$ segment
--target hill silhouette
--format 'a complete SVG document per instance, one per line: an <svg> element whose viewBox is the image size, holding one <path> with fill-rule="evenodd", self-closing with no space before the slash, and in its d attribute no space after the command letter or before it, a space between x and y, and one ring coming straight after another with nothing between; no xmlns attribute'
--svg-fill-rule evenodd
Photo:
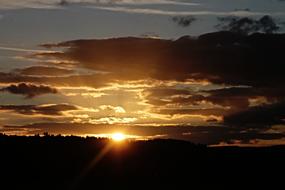
<svg viewBox="0 0 285 190"><path fill-rule="evenodd" d="M230 187L260 187L264 185L269 185L273 188L278 186L282 181L284 168L285 146L263 147L208 147L204 145L197 145L189 142L173 140L164 140L160 139L145 141L126 141L117 143L108 139L88 137L84 138L72 136L67 137L47 135L43 137L38 136L26 137L0 135L1 189L31 189L133 189L154 188L161 189L165 187L176 189L187 189L208 187L226 189Z"/></svg>

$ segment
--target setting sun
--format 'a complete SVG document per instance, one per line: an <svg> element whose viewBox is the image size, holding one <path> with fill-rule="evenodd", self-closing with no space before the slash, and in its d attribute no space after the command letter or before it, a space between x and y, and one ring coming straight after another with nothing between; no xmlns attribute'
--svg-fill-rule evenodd
<svg viewBox="0 0 285 190"><path fill-rule="evenodd" d="M115 133L113 134L112 134L111 138L113 139L111 140L118 141L122 141L126 139L126 136L124 134L120 133Z"/></svg>

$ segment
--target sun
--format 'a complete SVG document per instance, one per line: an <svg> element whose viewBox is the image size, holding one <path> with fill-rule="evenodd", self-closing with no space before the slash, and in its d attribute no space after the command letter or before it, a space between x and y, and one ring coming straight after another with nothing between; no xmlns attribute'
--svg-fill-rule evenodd
<svg viewBox="0 0 285 190"><path fill-rule="evenodd" d="M122 141L126 139L126 136L122 133L115 133L113 134L112 134L111 138L113 139L111 140L118 141L116 142Z"/></svg>

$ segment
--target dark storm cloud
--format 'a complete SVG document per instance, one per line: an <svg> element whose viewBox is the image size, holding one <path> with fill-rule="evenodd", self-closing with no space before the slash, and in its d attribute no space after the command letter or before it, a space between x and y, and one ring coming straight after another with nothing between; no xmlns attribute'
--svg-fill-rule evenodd
<svg viewBox="0 0 285 190"><path fill-rule="evenodd" d="M248 109L248 110L237 113L227 116L224 118L224 122L229 125L246 126L248 125L252 127L258 127L267 126L267 127L274 124L285 124L285 102L283 101L284 102L279 102L274 104L261 106L253 107Z"/></svg>
<svg viewBox="0 0 285 190"><path fill-rule="evenodd" d="M28 98L33 98L33 97L45 94L49 94L49 93L53 94L57 93L57 90L54 88L48 86L42 85L36 85L32 84L20 83L21 84L11 85L7 87L2 88L1 91L6 91L14 94L18 94L26 96Z"/></svg>
<svg viewBox="0 0 285 190"><path fill-rule="evenodd" d="M211 145L218 144L222 142L231 143L237 140L241 143L247 143L252 140L258 139L265 140L280 139L285 137L285 134L279 133L265 133L261 130L241 131L244 129L236 128L232 128L212 126L199 126L195 127L187 126L141 126L119 125L86 124L66 123L37 123L39 124L34 124L22 126L5 126L4 128L8 130L34 129L34 131L30 131L30 134L37 134L43 132L48 132L52 134L72 134L83 135L90 134L90 130L94 134L111 134L115 131L121 131L129 135L145 136L150 137L171 138L175 139L188 140L197 143L207 144Z"/></svg>
<svg viewBox="0 0 285 190"><path fill-rule="evenodd" d="M14 70L18 73L22 75L40 76L58 76L71 74L74 72L71 70L60 68L55 67L37 66L31 66L33 67L29 67L22 69L20 69Z"/></svg>
<svg viewBox="0 0 285 190"><path fill-rule="evenodd" d="M61 115L63 111L68 111L75 110L79 109L76 106L67 104L48 104L46 105L0 105L0 110L8 111L12 111L20 114L27 115L35 115L39 114L46 115Z"/></svg>

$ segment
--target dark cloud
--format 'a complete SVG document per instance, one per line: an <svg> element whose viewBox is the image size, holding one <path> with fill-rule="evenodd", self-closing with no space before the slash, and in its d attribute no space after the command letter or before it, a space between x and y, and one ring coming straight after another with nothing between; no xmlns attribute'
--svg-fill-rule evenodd
<svg viewBox="0 0 285 190"><path fill-rule="evenodd" d="M144 95L145 94L149 96L150 95L156 97L162 97L178 95L190 95L194 93L192 93L188 90L184 89L166 88L151 88L153 89L148 89L144 91Z"/></svg>
<svg viewBox="0 0 285 190"><path fill-rule="evenodd" d="M173 115L180 114L196 114L205 115L228 116L236 113L238 114L249 109L250 107L250 99L254 99L258 100L258 98L263 97L265 98L266 102L262 102L259 104L271 104L271 103L283 101L285 96L285 90L276 88L262 88L240 87L232 87L228 88L224 88L212 90L203 91L199 91L199 93L207 93L202 95L192 92L185 90L177 90L169 89L157 90L161 93L152 93L156 90L145 91L146 97L145 95L146 102L158 108L154 109L156 113ZM187 106L199 106L203 102L207 102L211 103L215 105L223 106L225 108L206 108L200 107L193 109L188 108L186 109L180 107ZM167 109L163 107L176 104L176 108ZM191 95L185 97L184 95ZM277 114L274 111L273 114ZM246 123L245 119L243 122Z"/></svg>
<svg viewBox="0 0 285 190"><path fill-rule="evenodd" d="M164 98L162 99L163 96L154 96L153 94L149 94L151 95L146 96L146 103L157 106L175 105L179 106L179 105L181 106L186 105L184 106L191 105L199 105L201 102L202 101L207 99L204 96L200 95L194 95L187 97L170 97Z"/></svg>
<svg viewBox="0 0 285 190"><path fill-rule="evenodd" d="M14 94L18 94L26 96L28 98L33 98L33 97L41 95L46 94L52 93L53 94L57 93L57 90L54 88L48 86L42 85L37 85L31 84L22 83L15 85L11 85L7 87L2 88L1 91L6 91Z"/></svg>
<svg viewBox="0 0 285 190"><path fill-rule="evenodd" d="M227 88L212 90L206 92L209 93L209 96L205 97L205 101L206 100L215 104L221 105L230 107L234 111L248 108L250 103L249 98L257 97L258 93L254 93L254 89L250 88L240 88L235 87L231 88ZM261 92L259 95L262 96Z"/></svg>
<svg viewBox="0 0 285 190"><path fill-rule="evenodd" d="M178 26L184 27L188 27L191 26L192 23L197 20L195 17L191 16L176 16L172 18L172 21L178 24Z"/></svg>
<svg viewBox="0 0 285 190"><path fill-rule="evenodd" d="M281 86L280 81L284 81L284 74L280 71L284 70L284 65L279 62L283 59L283 51L285 39L284 34L255 34L248 36L244 36L228 32L219 32L202 35L196 39L185 37L179 39L175 41L158 39L128 38L121 38L97 40L80 40L61 43L53 46L60 47L70 47L65 53L45 53L40 55L50 57L51 56L60 59L65 59L79 62L79 66L110 73L109 78L120 80L137 80L151 78L161 80L172 80L183 81L187 79L202 80L207 80L213 83L220 84L236 85L259 86Z"/></svg>
<svg viewBox="0 0 285 190"><path fill-rule="evenodd" d="M171 100L171 104L182 105L198 105L204 100L206 100L205 96L197 94L196 95L192 95L189 97L173 97Z"/></svg>
<svg viewBox="0 0 285 190"><path fill-rule="evenodd" d="M285 102L283 101L284 102L279 102L274 104L259 106L253 107L248 109L248 110L233 114L225 117L224 120L225 124L232 125L242 126L261 127L268 126L276 124L285 124Z"/></svg>
<svg viewBox="0 0 285 190"><path fill-rule="evenodd" d="M219 17L218 19L220 23L216 26L216 28L241 34L247 34L257 32L272 33L276 32L281 29L279 25L271 16L267 15L266 15L257 20L253 18L245 17L242 18L238 17L231 17L233 16L227 17Z"/></svg>
<svg viewBox="0 0 285 190"><path fill-rule="evenodd" d="M22 75L40 76L55 76L68 75L73 74L73 71L71 70L60 68L55 67L37 66L31 66L33 67L29 67L22 69L20 69L14 70L18 73Z"/></svg>
<svg viewBox="0 0 285 190"><path fill-rule="evenodd" d="M245 87L232 87L230 88L226 88L214 90L206 91L206 92L210 94L206 99L211 102L225 106L229 106L234 109L247 108L249 105L249 98L253 98L264 97L270 102L274 102L283 100L285 96L285 89L282 88L282 89L274 87L270 88L268 87L264 88L260 88L256 87L257 88Z"/></svg>
<svg viewBox="0 0 285 190"><path fill-rule="evenodd" d="M215 116L224 115L227 111L227 110L219 108L202 108L192 109L188 108L190 109L160 109L156 110L156 113L162 114L173 115L202 115L206 116L215 115Z"/></svg>
<svg viewBox="0 0 285 190"><path fill-rule="evenodd" d="M46 105L0 105L0 110L11 111L13 111L20 114L29 115L35 115L39 114L46 115L61 115L63 111L68 111L75 110L79 109L76 106L67 104L48 104Z"/></svg>
<svg viewBox="0 0 285 190"><path fill-rule="evenodd" d="M178 105L197 105L203 100L206 98L202 95L198 95L197 93L187 89L178 89L172 88L168 87L170 88L155 88L147 89L143 91L144 98L146 99L146 103L157 106L164 106L173 104Z"/></svg>

